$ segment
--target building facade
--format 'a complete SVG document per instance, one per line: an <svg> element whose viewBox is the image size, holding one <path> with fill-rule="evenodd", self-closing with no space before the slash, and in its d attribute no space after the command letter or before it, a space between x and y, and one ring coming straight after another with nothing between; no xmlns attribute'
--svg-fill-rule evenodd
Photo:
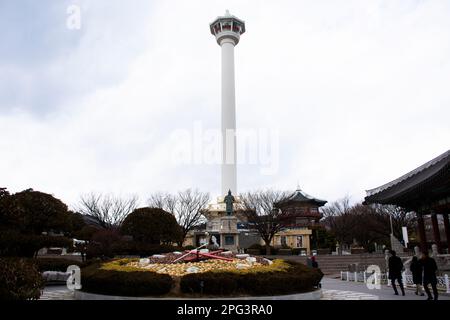
<svg viewBox="0 0 450 320"><path fill-rule="evenodd" d="M445 252L450 253L450 226L449 222L450 202L450 149L448 151L433 159L419 167L396 179L379 187L366 191L367 195L364 204L375 204L373 203L395 205L401 207L407 211L416 213L418 224L418 233L420 241L421 252L429 251L430 245L435 244L439 253ZM443 221L441 228L439 221Z"/></svg>

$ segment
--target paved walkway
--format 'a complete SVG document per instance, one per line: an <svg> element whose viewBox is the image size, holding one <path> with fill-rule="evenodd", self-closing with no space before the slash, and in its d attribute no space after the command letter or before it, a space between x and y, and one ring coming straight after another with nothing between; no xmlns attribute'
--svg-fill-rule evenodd
<svg viewBox="0 0 450 320"><path fill-rule="evenodd" d="M40 300L74 300L74 294L72 291L68 290L66 286L55 285L55 286L46 286L40 298Z"/></svg>
<svg viewBox="0 0 450 320"><path fill-rule="evenodd" d="M364 283L359 283L343 281L339 279L327 278L323 278L322 282L323 300L425 300L426 296L416 296L413 290L407 288L405 296L397 296L393 294L392 288L382 284L381 289L368 289ZM72 292L67 289L66 286L49 286L45 288L40 300L74 300L74 296ZM450 295L441 294L438 300L450 300Z"/></svg>
<svg viewBox="0 0 450 320"><path fill-rule="evenodd" d="M325 300L426 300L426 296L416 296L413 289L405 289L406 296L395 296L393 290L390 286L382 285L380 289L369 289L364 283L360 282L356 283L352 282L343 281L339 279L327 278L323 278L322 282L323 298ZM446 294L440 294L439 300L450 300L450 296ZM397 289L401 292L399 288Z"/></svg>

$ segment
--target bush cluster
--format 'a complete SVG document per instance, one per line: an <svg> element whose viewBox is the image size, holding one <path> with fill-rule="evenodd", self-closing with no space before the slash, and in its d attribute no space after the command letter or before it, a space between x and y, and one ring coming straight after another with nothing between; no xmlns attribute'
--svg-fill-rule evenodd
<svg viewBox="0 0 450 320"><path fill-rule="evenodd" d="M302 248L293 248L292 251L292 255L297 255L297 256L301 254L303 250L304 251L306 249Z"/></svg>
<svg viewBox="0 0 450 320"><path fill-rule="evenodd" d="M320 270L309 268L305 265L293 262L283 262L289 266L285 270L281 270L254 272L210 272L195 274L190 274L181 278L180 288L183 293L214 295L228 296L231 295L259 295L263 296L270 295L284 295L311 291L318 286L323 275Z"/></svg>
<svg viewBox="0 0 450 320"><path fill-rule="evenodd" d="M159 208L140 208L135 210L126 217L121 226L121 234L132 236L135 241L154 244L180 242L182 239L182 229L175 219L174 215Z"/></svg>
<svg viewBox="0 0 450 320"><path fill-rule="evenodd" d="M44 281L36 265L30 259L16 258L0 258L0 300L32 300L39 299L41 291L44 285Z"/></svg>
<svg viewBox="0 0 450 320"><path fill-rule="evenodd" d="M285 246L281 248L275 248L272 246L270 247L271 255L300 255L301 252L305 250L305 248L291 248L287 246ZM254 255L266 255L266 247L263 245L257 244L253 244L246 249L246 253Z"/></svg>
<svg viewBox="0 0 450 320"><path fill-rule="evenodd" d="M247 253L253 254L266 255L266 245L254 244L250 246L246 249L249 250L249 249L251 250ZM272 246L270 246L270 255L274 255L278 254L278 249ZM259 252L259 253L256 252L260 251Z"/></svg>
<svg viewBox="0 0 450 320"><path fill-rule="evenodd" d="M281 248L283 249L279 249L277 253L279 255L291 255L293 254L293 250L289 248L290 249L286 248Z"/></svg>
<svg viewBox="0 0 450 320"><path fill-rule="evenodd" d="M119 240L107 246L101 243L93 242L88 245L86 254L88 259L99 258L107 259L116 257L117 256L137 256L146 257L155 254L166 253L176 251L182 251L187 248L176 247L172 245L158 245L139 242L133 241L129 241Z"/></svg>
<svg viewBox="0 0 450 320"><path fill-rule="evenodd" d="M55 271L66 272L68 267L72 265L76 265L80 267L80 268L86 266L86 264L81 262L69 259L55 258L38 258L34 260L37 267L40 272L49 271Z"/></svg>
<svg viewBox="0 0 450 320"><path fill-rule="evenodd" d="M113 245L113 251L115 255L132 255L149 256L154 254L158 254L167 253L175 251L181 251L184 249L180 247L176 247L172 245L160 245L150 244L132 241L122 241Z"/></svg>
<svg viewBox="0 0 450 320"><path fill-rule="evenodd" d="M136 297L145 296L159 296L169 293L173 285L173 279L168 275L147 271L128 271L108 270L102 269L101 264L93 264L93 265L83 268L81 272L81 281L83 291L99 294Z"/></svg>
<svg viewBox="0 0 450 320"><path fill-rule="evenodd" d="M24 234L14 230L9 230L0 232L0 256L7 256L14 257L12 256L25 257L33 257L39 249L46 247L62 247L69 248L73 246L72 240L65 237L55 236L49 236L29 234Z"/></svg>

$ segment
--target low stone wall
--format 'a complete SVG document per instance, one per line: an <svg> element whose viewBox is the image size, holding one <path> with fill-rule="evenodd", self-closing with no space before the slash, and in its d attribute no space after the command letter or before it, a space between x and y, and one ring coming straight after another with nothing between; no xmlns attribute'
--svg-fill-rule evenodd
<svg viewBox="0 0 450 320"><path fill-rule="evenodd" d="M55 284L66 283L70 275L70 273L66 272L50 271L46 271L42 273L42 275L47 284L51 284L53 283Z"/></svg>

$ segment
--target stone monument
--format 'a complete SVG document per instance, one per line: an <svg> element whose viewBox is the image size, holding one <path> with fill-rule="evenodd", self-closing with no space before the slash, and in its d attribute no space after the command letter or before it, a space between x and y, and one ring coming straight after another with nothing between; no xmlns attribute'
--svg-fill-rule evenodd
<svg viewBox="0 0 450 320"><path fill-rule="evenodd" d="M238 197L234 197L230 191L226 197L220 197L217 199L217 203L210 204L205 213L207 219L206 230L211 236L212 244L216 245L221 248L236 252L237 252L239 244L239 233L237 227L238 218L234 215L235 207L240 207L240 202ZM213 240L213 239L215 239L215 244Z"/></svg>

